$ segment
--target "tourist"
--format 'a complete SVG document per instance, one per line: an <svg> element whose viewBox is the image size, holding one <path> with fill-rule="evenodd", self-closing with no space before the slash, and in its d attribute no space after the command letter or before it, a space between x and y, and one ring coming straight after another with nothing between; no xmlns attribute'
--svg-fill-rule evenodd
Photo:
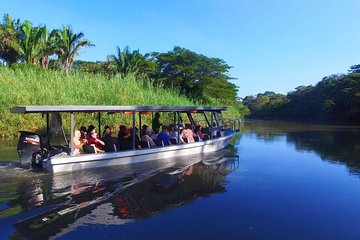
<svg viewBox="0 0 360 240"><path fill-rule="evenodd" d="M104 153L105 151L101 149L105 146L105 143L97 137L97 134L94 128L90 133L90 139L89 137L88 143L89 145L94 147L95 148L95 152L98 153Z"/></svg>
<svg viewBox="0 0 360 240"><path fill-rule="evenodd" d="M143 124L141 129L140 136L143 137L141 136L145 135L145 131L147 130L148 126L145 124Z"/></svg>
<svg viewBox="0 0 360 240"><path fill-rule="evenodd" d="M182 137L187 139L188 144L189 143L191 143L195 142L194 137L196 136L193 131L192 129L192 125L190 124L185 124L185 130L184 128L181 134Z"/></svg>
<svg viewBox="0 0 360 240"><path fill-rule="evenodd" d="M88 136L86 136L88 140L90 139L91 131L95 129L95 126L93 125L89 125L89 126L87 130L87 134L86 135Z"/></svg>
<svg viewBox="0 0 360 240"><path fill-rule="evenodd" d="M132 143L133 143L133 139L135 136L135 148L137 149L141 149L140 140L140 138L138 134L138 130L135 126L135 131L134 133L133 128L130 128L129 131L129 136L127 137L127 141L131 142ZM135 135L132 134L135 133Z"/></svg>
<svg viewBox="0 0 360 240"><path fill-rule="evenodd" d="M150 147L156 147L156 145L151 137L151 136L153 132L154 131L150 128L147 128L144 133L144 134L141 139L143 141L147 141L149 143Z"/></svg>
<svg viewBox="0 0 360 240"><path fill-rule="evenodd" d="M204 140L205 136L205 135L202 131L202 127L201 125L197 125L195 133L196 135L199 139L200 140Z"/></svg>
<svg viewBox="0 0 360 240"><path fill-rule="evenodd" d="M159 133L160 129L161 124L162 125L159 121L160 116L159 112L156 112L155 115L154 119L152 121L152 128L156 134Z"/></svg>
<svg viewBox="0 0 360 240"><path fill-rule="evenodd" d="M76 155L80 154L82 150L83 145L87 144L87 140L85 139L81 139L81 132L79 130L75 130L74 136L72 140L72 145L74 149L73 154Z"/></svg>
<svg viewBox="0 0 360 240"><path fill-rule="evenodd" d="M80 127L81 140L82 139L87 139L87 131L85 126L84 126Z"/></svg>
<svg viewBox="0 0 360 240"><path fill-rule="evenodd" d="M164 146L166 146L171 145L171 141L168 133L168 129L166 125L162 126L162 131L158 134L157 139L158 140L163 142Z"/></svg>
<svg viewBox="0 0 360 240"><path fill-rule="evenodd" d="M179 130L178 126L175 126L173 131L170 135L171 140L172 139L175 139L177 144L180 141L181 144L185 143L184 139L180 136L179 137L179 133L178 129Z"/></svg>
<svg viewBox="0 0 360 240"><path fill-rule="evenodd" d="M106 152L113 152L118 150L119 148L119 144L116 138L112 136L112 132L110 127L109 126L105 126L102 139L101 140L105 143L105 147L104 145L103 149Z"/></svg>
<svg viewBox="0 0 360 240"><path fill-rule="evenodd" d="M118 137L118 141L126 141L127 139L130 135L130 134L126 126L124 125L120 125L119 130Z"/></svg>

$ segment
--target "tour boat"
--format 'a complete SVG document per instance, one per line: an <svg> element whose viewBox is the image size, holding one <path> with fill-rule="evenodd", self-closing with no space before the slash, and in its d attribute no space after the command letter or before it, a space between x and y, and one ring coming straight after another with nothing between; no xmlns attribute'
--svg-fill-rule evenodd
<svg viewBox="0 0 360 240"><path fill-rule="evenodd" d="M230 126L226 126L226 120L221 116L221 111L225 111L228 107L200 106L17 106L10 109L11 113L26 114L36 113L46 115L46 143L40 134L20 130L20 134L17 148L20 160L20 164L22 167L42 170L55 173L72 171L93 168L129 164L134 163L147 162L160 159L168 159L183 156L197 154L203 154L220 150L227 146L234 135L239 129L240 123L237 130L232 120ZM150 114L155 112L173 114L173 122L175 126L183 126L184 122L183 117L187 115L188 121L193 126L199 124L195 121L200 117L194 118L194 114L201 114L206 125L205 127L209 138L191 143L179 144L173 144L169 146L162 146L151 148L136 149L134 137L131 149L123 150L116 149L112 152L83 154L75 155L72 141L75 129L74 114L97 113L99 132L101 127L101 114L106 113L110 114L121 113L130 115L132 119L133 136L135 136L135 126L141 126L141 116L144 114ZM52 145L50 142L49 132L50 128L50 115L66 113L70 114L70 141L68 141L64 132L66 145ZM138 121L135 120L138 113Z"/></svg>

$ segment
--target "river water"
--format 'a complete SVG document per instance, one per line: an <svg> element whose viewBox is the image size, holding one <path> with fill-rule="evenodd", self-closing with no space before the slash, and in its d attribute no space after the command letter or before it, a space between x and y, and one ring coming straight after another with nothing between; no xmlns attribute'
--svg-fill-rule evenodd
<svg viewBox="0 0 360 240"><path fill-rule="evenodd" d="M360 127L251 121L245 122L240 133L232 141L232 145L224 151L208 155L158 161L148 164L140 164L114 168L108 168L54 175L33 172L17 168L14 162L2 161L0 165L0 239L72 239L76 238L83 239L360 239L360 204ZM17 159L15 142L3 141L0 148L0 159L11 160Z"/></svg>

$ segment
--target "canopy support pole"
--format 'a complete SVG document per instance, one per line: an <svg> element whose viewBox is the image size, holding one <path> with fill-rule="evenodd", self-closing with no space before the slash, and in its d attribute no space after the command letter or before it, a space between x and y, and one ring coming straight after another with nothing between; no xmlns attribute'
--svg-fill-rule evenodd
<svg viewBox="0 0 360 240"><path fill-rule="evenodd" d="M49 127L50 129L49 122L49 114L47 111L46 116L46 130L47 144L50 145L50 134Z"/></svg>
<svg viewBox="0 0 360 240"><path fill-rule="evenodd" d="M134 151L135 149L135 136L136 132L135 127L135 110L132 114L132 144Z"/></svg>
<svg viewBox="0 0 360 240"><path fill-rule="evenodd" d="M208 126L210 129L211 126L208 118L205 111L203 112L205 120L207 124L207 128Z"/></svg>
<svg viewBox="0 0 360 240"><path fill-rule="evenodd" d="M211 140L213 137L213 113L211 110L211 125L210 129L211 133Z"/></svg>
<svg viewBox="0 0 360 240"><path fill-rule="evenodd" d="M141 112L139 112L139 125L140 137L142 137L142 126L141 123L142 125L141 119L142 121L141 116Z"/></svg>
<svg viewBox="0 0 360 240"><path fill-rule="evenodd" d="M180 133L180 129L181 119L180 112L177 112L178 116L178 135L177 144L180 144L180 136L181 138Z"/></svg>
<svg viewBox="0 0 360 240"><path fill-rule="evenodd" d="M70 140L69 144L71 147L71 154L69 155L73 156L74 154L74 147L72 143L73 142L74 134L74 113L72 112L70 112Z"/></svg>
<svg viewBox="0 0 360 240"><path fill-rule="evenodd" d="M102 137L101 132L101 114L102 113L98 112L98 131L99 135L98 133L99 137L100 139Z"/></svg>

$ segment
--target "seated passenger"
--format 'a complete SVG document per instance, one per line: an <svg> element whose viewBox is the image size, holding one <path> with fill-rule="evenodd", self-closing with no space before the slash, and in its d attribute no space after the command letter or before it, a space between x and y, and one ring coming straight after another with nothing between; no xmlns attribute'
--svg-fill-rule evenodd
<svg viewBox="0 0 360 240"><path fill-rule="evenodd" d="M101 148L105 146L105 144L102 140L98 139L97 134L94 128L90 133L90 137L88 141L88 144L95 147L96 153L104 153L105 151L101 149Z"/></svg>
<svg viewBox="0 0 360 240"><path fill-rule="evenodd" d="M104 151L107 152L111 152L119 150L119 144L116 138L112 136L111 128L109 126L105 126L105 128L103 134L102 140L105 144L105 146L103 148Z"/></svg>
<svg viewBox="0 0 360 240"><path fill-rule="evenodd" d="M81 139L87 139L87 131L85 126L81 126L83 127L80 127Z"/></svg>
<svg viewBox="0 0 360 240"><path fill-rule="evenodd" d="M151 128L147 128L144 133L146 133L142 136L141 140L143 141L147 141L149 143L150 147L156 147L156 145L151 137L151 136L153 132Z"/></svg>
<svg viewBox="0 0 360 240"><path fill-rule="evenodd" d="M185 128L182 132L181 135L182 137L187 139L188 143L191 143L195 142L194 137L196 136L193 131L192 128L191 124L185 124Z"/></svg>
<svg viewBox="0 0 360 240"><path fill-rule="evenodd" d="M143 126L142 124L141 134L140 135L141 137L145 135L146 129L147 131L148 126L144 124Z"/></svg>
<svg viewBox="0 0 360 240"><path fill-rule="evenodd" d="M91 131L95 129L95 126L93 125L89 125L89 127L88 127L86 135L87 139L91 138L90 137Z"/></svg>
<svg viewBox="0 0 360 240"><path fill-rule="evenodd" d="M75 130L74 136L72 140L72 145L74 149L73 155L77 155L81 153L81 150L84 144L87 144L87 140L85 139L81 139L81 132L79 130Z"/></svg>
<svg viewBox="0 0 360 240"><path fill-rule="evenodd" d="M130 133L125 125L120 125L119 130L118 137L118 141L126 141L126 140L130 135Z"/></svg>
<svg viewBox="0 0 360 240"><path fill-rule="evenodd" d="M205 136L205 135L202 131L202 127L203 126L199 125L196 127L196 133L195 131L196 136L200 139L198 140L204 140Z"/></svg>
<svg viewBox="0 0 360 240"><path fill-rule="evenodd" d="M169 136L168 134L168 130L167 126L163 125L162 127L162 131L158 134L157 139L158 140L164 141L163 142L164 146L166 146L171 145L171 141Z"/></svg>
<svg viewBox="0 0 360 240"><path fill-rule="evenodd" d="M140 137L138 135L138 130L135 126L135 148L137 149L141 149L140 141ZM131 127L129 130L129 136L127 137L127 141L131 142L132 144L133 140L133 130Z"/></svg>
<svg viewBox="0 0 360 240"><path fill-rule="evenodd" d="M222 136L221 135L219 129L216 124L217 123L213 123L212 126L212 136L213 138L218 137ZM211 127L210 128L211 130Z"/></svg>
<svg viewBox="0 0 360 240"><path fill-rule="evenodd" d="M172 139L175 139L177 143L180 139L180 143L183 143L181 144L185 143L184 139L180 136L179 135L178 126L175 126L173 131L170 135L171 140Z"/></svg>

